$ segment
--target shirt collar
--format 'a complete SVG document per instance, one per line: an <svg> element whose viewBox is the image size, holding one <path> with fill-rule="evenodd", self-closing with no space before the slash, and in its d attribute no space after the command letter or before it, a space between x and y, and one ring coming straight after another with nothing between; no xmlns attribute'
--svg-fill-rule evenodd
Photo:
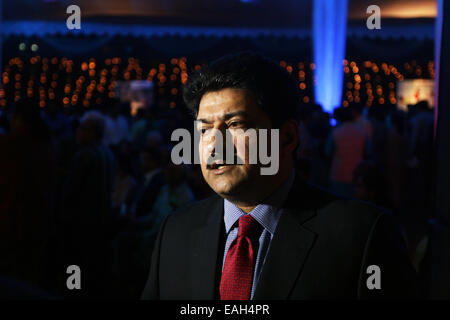
<svg viewBox="0 0 450 320"><path fill-rule="evenodd" d="M281 214L280 208L286 199L288 193L293 183L295 175L294 169L289 178L273 193L262 203L256 206L249 214L262 226L273 235L275 232L276 227ZM224 201L224 220L227 235L231 229L241 216L245 215L246 213L225 198Z"/></svg>

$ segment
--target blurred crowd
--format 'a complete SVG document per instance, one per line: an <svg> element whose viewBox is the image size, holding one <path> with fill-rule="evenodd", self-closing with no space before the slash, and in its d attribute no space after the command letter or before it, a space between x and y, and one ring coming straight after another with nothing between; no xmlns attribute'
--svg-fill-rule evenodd
<svg viewBox="0 0 450 320"><path fill-rule="evenodd" d="M99 298L108 297L138 298L146 279L154 240L165 216L195 200L206 197L210 191L203 179L199 168L186 165L175 165L170 162L170 135L174 129L182 127L193 130L193 124L189 114L184 110L170 108L160 101L150 108L140 109L136 117L131 117L129 105L111 99L101 108L87 112L51 105L40 109L34 100L19 100L10 110L4 109L1 115L0 148L2 152L0 168L0 187L1 251L0 274L13 277L59 296ZM68 291L66 287L66 270L69 265L78 265L82 271L82 290Z"/></svg>
<svg viewBox="0 0 450 320"><path fill-rule="evenodd" d="M183 107L170 108L168 99L160 98L152 105L130 117L130 105L111 98L95 110L62 107L51 103L41 109L35 100L20 100L0 112L0 221L0 251L0 275L6 276L59 297L76 298L138 298L146 280L154 241L164 218L174 211L211 194L211 190L204 180L198 165L174 165L170 160L171 134L177 127L193 131L193 116ZM299 121L301 141L297 154L296 172L306 180L345 197L354 197L387 208L397 215L407 228L405 236L413 249L422 234L414 228L429 219L433 184L433 113L426 102L420 102L405 112L375 104L369 108L357 103L335 109L333 116L325 112L317 104L303 104ZM82 270L82 290L66 290L67 268L77 264Z"/></svg>
<svg viewBox="0 0 450 320"><path fill-rule="evenodd" d="M298 153L297 169L307 181L327 189L336 194L369 202L386 209L394 214L403 227L405 240L407 241L412 261L419 255L416 251L417 245L427 234L427 221L432 217L434 180L434 114L427 101L421 101L414 105L408 105L408 111L402 111L393 106L374 104L369 108L359 103L351 103L346 107L336 108L332 115L322 111L319 105L306 105L301 109L300 124L301 143Z"/></svg>

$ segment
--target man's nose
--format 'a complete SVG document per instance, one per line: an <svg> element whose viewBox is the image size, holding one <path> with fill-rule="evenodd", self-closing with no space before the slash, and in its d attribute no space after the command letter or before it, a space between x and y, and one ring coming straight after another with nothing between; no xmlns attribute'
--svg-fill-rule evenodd
<svg viewBox="0 0 450 320"><path fill-rule="evenodd" d="M226 133L225 129L224 129L218 128L220 129L212 129L212 130L208 139L207 146L207 152L212 153L219 152L219 148L223 148L224 142L224 138Z"/></svg>

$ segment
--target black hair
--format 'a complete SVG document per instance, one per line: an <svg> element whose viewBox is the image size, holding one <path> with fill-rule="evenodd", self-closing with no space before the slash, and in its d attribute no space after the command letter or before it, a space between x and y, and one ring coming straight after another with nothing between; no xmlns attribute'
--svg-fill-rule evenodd
<svg viewBox="0 0 450 320"><path fill-rule="evenodd" d="M98 141L102 140L104 136L105 130L105 121L102 115L97 111L89 111L86 115L84 119L82 119L80 125L83 125L83 127L88 129L92 131L95 135L95 139Z"/></svg>
<svg viewBox="0 0 450 320"><path fill-rule="evenodd" d="M427 111L431 110L429 108L429 104L427 100L423 100L419 101L416 105L416 108L419 110L423 111L423 110Z"/></svg>
<svg viewBox="0 0 450 320"><path fill-rule="evenodd" d="M247 51L239 53L225 56L214 61L209 65L189 76L188 80L183 90L183 97L187 106L197 115L201 99L205 93L217 91L228 88L232 88L248 90L255 96L257 104L271 118L273 128L278 128L290 119L298 120L298 112L300 99L299 92L296 82L287 71L287 70L274 61L257 53Z"/></svg>
<svg viewBox="0 0 450 320"><path fill-rule="evenodd" d="M349 107L339 107L335 109L334 110L334 117L337 121L342 123L345 122L354 121L353 116Z"/></svg>

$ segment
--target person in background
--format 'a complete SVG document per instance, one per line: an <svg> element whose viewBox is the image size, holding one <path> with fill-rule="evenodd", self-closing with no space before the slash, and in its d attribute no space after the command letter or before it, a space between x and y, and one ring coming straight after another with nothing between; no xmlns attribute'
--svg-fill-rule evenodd
<svg viewBox="0 0 450 320"><path fill-rule="evenodd" d="M155 130L152 130L147 132L145 141L145 145L149 147L157 148L161 147L163 140L162 136L160 132Z"/></svg>
<svg viewBox="0 0 450 320"><path fill-rule="evenodd" d="M131 160L128 154L117 154L116 159L116 171L115 182L112 197L112 210L115 216L117 217L125 213L125 208L126 202L136 188L137 184L132 174Z"/></svg>
<svg viewBox="0 0 450 320"><path fill-rule="evenodd" d="M125 292L125 296L136 296L141 289L149 268L150 256L158 230L164 218L175 208L188 202L183 200L187 196L183 193L182 178L177 173L177 168L171 168L164 171L168 174L168 183L175 186L176 194L167 194L168 189L164 187L164 173L161 167L161 154L159 148L147 146L140 152L139 161L144 179L138 187L133 190L126 204L122 205L120 217L124 223L114 242L114 257L113 268L117 283L120 296Z"/></svg>
<svg viewBox="0 0 450 320"><path fill-rule="evenodd" d="M57 106L55 102L49 102L47 107L40 113L47 126L52 134L53 137L59 140L67 140L67 138L72 136L72 132L70 124L70 120L69 116L65 113Z"/></svg>
<svg viewBox="0 0 450 320"><path fill-rule="evenodd" d="M49 130L41 116L37 101L30 99L24 99L16 102L12 109L10 120L10 131L0 137L0 149L2 153L0 160L0 275L13 278L30 285L47 289L53 289L46 287L48 283L46 277L49 238L55 226L55 222L53 202L54 198L54 150Z"/></svg>
<svg viewBox="0 0 450 320"><path fill-rule="evenodd" d="M310 167L309 182L313 184L324 188L328 187L329 179L329 174L330 160L325 154L324 150L327 139L328 138L332 128L330 124L330 117L329 113L323 111L322 107L315 103L312 107L312 113L308 128L313 144L312 155L310 163Z"/></svg>
<svg viewBox="0 0 450 320"><path fill-rule="evenodd" d="M386 171L388 195L392 207L396 213L401 213L405 208L407 185L406 186L407 176L407 166L409 146L406 134L406 114L401 111L395 111L390 117L391 125L388 133L387 148L387 160Z"/></svg>
<svg viewBox="0 0 450 320"><path fill-rule="evenodd" d="M299 129L302 134L300 137L299 147L297 149L297 159L306 159L312 161L314 150L314 142L313 138L309 132L314 109L314 105L307 104L300 110L299 119Z"/></svg>
<svg viewBox="0 0 450 320"><path fill-rule="evenodd" d="M152 212L152 229L155 234L158 232L162 222L167 215L185 206L194 200L194 195L186 181L187 177L187 168L183 165L178 165L170 164L165 170L166 182L163 186L153 207Z"/></svg>
<svg viewBox="0 0 450 320"><path fill-rule="evenodd" d="M65 232L65 250L68 265L75 264L79 266L83 272L82 284L83 290L78 293L84 297L93 298L103 297L108 291L109 249L113 219L111 212L111 199L114 182L114 158L109 148L102 143L104 131L104 120L102 115L94 110L84 114L80 121L76 137L79 148L74 157L70 171L65 186L61 215Z"/></svg>
<svg viewBox="0 0 450 320"><path fill-rule="evenodd" d="M416 205L416 207L424 208L428 208L431 200L432 181L434 169L433 168L433 159L434 149L433 138L434 116L429 106L427 101L420 101L415 106L417 114L410 120L411 131L410 142L410 156L411 178L412 176L410 195L411 193L413 201Z"/></svg>
<svg viewBox="0 0 450 320"><path fill-rule="evenodd" d="M144 147L139 156L140 165L143 176L143 180L137 188L136 192L127 203L127 209L126 207L127 215L133 220L137 220L150 214L159 193L164 183L164 176L161 167L161 154L159 148Z"/></svg>
<svg viewBox="0 0 450 320"><path fill-rule="evenodd" d="M110 103L110 108L108 114L104 116L105 122L105 132L104 134L103 143L108 146L114 145L115 146L119 144L120 142L129 140L129 127L127 119L120 113L121 109L121 105L119 101L111 100Z"/></svg>
<svg viewBox="0 0 450 320"><path fill-rule="evenodd" d="M354 171L353 176L354 194L357 199L375 204L381 207L386 207L385 182L384 177L382 173L377 166L373 161L363 160L356 167Z"/></svg>
<svg viewBox="0 0 450 320"><path fill-rule="evenodd" d="M326 146L326 154L333 159L330 174L330 190L338 195L346 197L354 197L352 181L353 181L353 172L359 162L363 160L369 149L369 141L364 129L353 121L351 110L348 108L341 107L334 110L334 116L338 122L338 126L333 130L328 139Z"/></svg>
<svg viewBox="0 0 450 320"><path fill-rule="evenodd" d="M147 131L148 124L148 120L146 117L146 113L148 112L147 108L140 108L137 112L134 122L131 126L130 131L130 140L133 145L134 146L139 149L144 143L145 139L145 135Z"/></svg>
<svg viewBox="0 0 450 320"><path fill-rule="evenodd" d="M372 124L364 115L364 105L361 103L351 103L349 106L350 110L351 110L354 121L354 122L362 128L363 128L370 142L371 140L372 142L373 134L373 129Z"/></svg>
<svg viewBox="0 0 450 320"><path fill-rule="evenodd" d="M387 133L388 131L386 125L386 106L381 104L374 104L370 107L368 116L373 128L372 138L370 142L371 150L371 158L377 165L381 170L385 170L387 158L386 159Z"/></svg>

